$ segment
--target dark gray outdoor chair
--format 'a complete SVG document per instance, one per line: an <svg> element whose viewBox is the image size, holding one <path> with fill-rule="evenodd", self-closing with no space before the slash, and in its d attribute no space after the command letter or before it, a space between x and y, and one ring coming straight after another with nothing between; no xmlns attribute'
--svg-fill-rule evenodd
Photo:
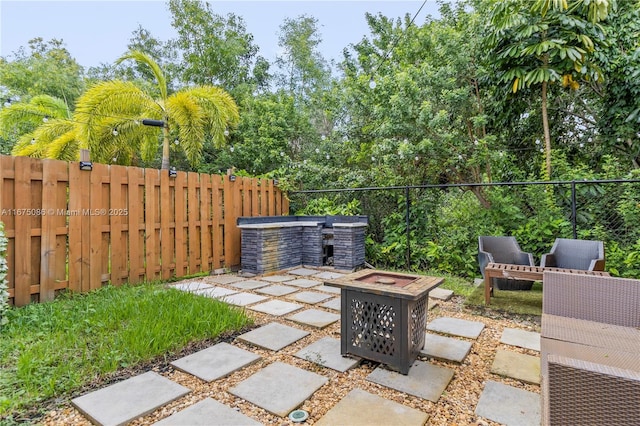
<svg viewBox="0 0 640 426"><path fill-rule="evenodd" d="M542 256L541 261L541 267L551 267L595 271L604 271L605 265L604 243L601 241L557 238L550 252Z"/></svg>
<svg viewBox="0 0 640 426"><path fill-rule="evenodd" d="M485 266L489 263L498 263L522 265L535 266L533 254L522 251L514 236L479 236L479 246L478 259L481 273L484 279ZM530 290L534 281L509 279L501 278L493 278L493 288L497 288L500 290Z"/></svg>

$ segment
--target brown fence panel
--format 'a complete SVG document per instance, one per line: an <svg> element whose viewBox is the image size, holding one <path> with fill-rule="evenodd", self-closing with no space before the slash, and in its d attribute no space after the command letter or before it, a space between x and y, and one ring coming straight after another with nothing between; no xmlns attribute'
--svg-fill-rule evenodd
<svg viewBox="0 0 640 426"><path fill-rule="evenodd" d="M80 170L79 163L6 156L0 156L0 219L5 223L5 233L8 239L8 270L9 303L19 306L35 301L52 300L58 290L87 291L98 288L107 283L117 285L204 272L222 267L240 266L240 231L237 227L237 217L288 213L288 202L272 181L237 177L233 182L229 176L179 172L174 179L164 171L93 163L93 170Z"/></svg>

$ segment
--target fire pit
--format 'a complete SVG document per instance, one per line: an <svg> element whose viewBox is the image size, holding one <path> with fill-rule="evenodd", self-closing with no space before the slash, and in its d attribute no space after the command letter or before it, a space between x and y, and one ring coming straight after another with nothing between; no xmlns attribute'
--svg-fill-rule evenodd
<svg viewBox="0 0 640 426"><path fill-rule="evenodd" d="M341 355L351 354L382 363L404 374L408 374L409 369L424 345L426 326L428 292L442 283L442 278L365 269L333 280L324 281L326 285L341 288Z"/></svg>

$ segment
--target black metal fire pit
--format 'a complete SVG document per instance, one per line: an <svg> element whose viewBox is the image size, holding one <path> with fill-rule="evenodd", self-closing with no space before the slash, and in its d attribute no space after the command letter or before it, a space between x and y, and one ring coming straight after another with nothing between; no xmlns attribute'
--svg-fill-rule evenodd
<svg viewBox="0 0 640 426"><path fill-rule="evenodd" d="M341 354L346 355L350 354L382 363L403 374L408 374L410 368L420 351L424 347L428 298L429 291L443 283L443 278L364 269L337 279L325 281L326 285L341 288Z"/></svg>

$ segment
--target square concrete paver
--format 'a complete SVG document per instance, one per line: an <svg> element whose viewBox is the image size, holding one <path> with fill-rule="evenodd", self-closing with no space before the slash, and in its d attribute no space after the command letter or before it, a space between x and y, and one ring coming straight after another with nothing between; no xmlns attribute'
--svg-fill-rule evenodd
<svg viewBox="0 0 640 426"><path fill-rule="evenodd" d="M338 297L321 304L319 306L338 311L340 312L341 310L341 299L342 298Z"/></svg>
<svg viewBox="0 0 640 426"><path fill-rule="evenodd" d="M499 375L513 378L527 383L536 384L540 384L541 366L539 357L508 351L498 349L492 365L491 372Z"/></svg>
<svg viewBox="0 0 640 426"><path fill-rule="evenodd" d="M341 344L340 340L329 337L325 337L302 349L295 354L296 357L342 372L344 372L359 364L360 359L341 356Z"/></svg>
<svg viewBox="0 0 640 426"><path fill-rule="evenodd" d="M292 270L288 271L289 274L299 276L309 276L314 275L318 273L318 270L311 269L305 268L299 268Z"/></svg>
<svg viewBox="0 0 640 426"><path fill-rule="evenodd" d="M350 426L421 426L425 424L429 417L427 414L417 410L369 393L363 390L355 388L351 391L322 417L315 424L319 426L328 426L348 424Z"/></svg>
<svg viewBox="0 0 640 426"><path fill-rule="evenodd" d="M293 280L295 277L287 275L272 275L270 276L265 276L261 277L261 280L271 282L279 283Z"/></svg>
<svg viewBox="0 0 640 426"><path fill-rule="evenodd" d="M318 286L313 288L313 290L315 290L329 293L334 294L341 294L341 290L340 288L328 286L323 284L323 285Z"/></svg>
<svg viewBox="0 0 640 426"><path fill-rule="evenodd" d="M335 322L340 320L340 315L320 310L314 309L309 309L293 315L286 318L297 323L317 328L324 328Z"/></svg>
<svg viewBox="0 0 640 426"><path fill-rule="evenodd" d="M207 289L208 288L212 288L213 286L202 281L190 281L188 282L183 282L172 285L170 287L183 291L191 292L195 292L201 290Z"/></svg>
<svg viewBox="0 0 640 426"><path fill-rule="evenodd" d="M453 296L454 292L451 290L439 288L435 288L430 291L429 292L429 298L431 298L439 300L447 301Z"/></svg>
<svg viewBox="0 0 640 426"><path fill-rule="evenodd" d="M303 308L303 305L293 303L279 300L272 300L254 305L248 309L276 316L282 316Z"/></svg>
<svg viewBox="0 0 640 426"><path fill-rule="evenodd" d="M170 364L180 370L193 375L205 381L209 382L226 376L262 358L258 355L227 343L222 342L208 348L176 360Z"/></svg>
<svg viewBox="0 0 640 426"><path fill-rule="evenodd" d="M158 422L154 423L154 426L208 426L214 424L229 426L258 426L263 424L244 415L234 409L219 402L211 398L207 398L199 402Z"/></svg>
<svg viewBox="0 0 640 426"><path fill-rule="evenodd" d="M257 293L265 294L273 296L281 296L289 294L299 290L300 288L283 285L273 284L268 286L257 289L256 290Z"/></svg>
<svg viewBox="0 0 640 426"><path fill-rule="evenodd" d="M235 294L239 291L225 288L221 287L217 287L213 286L208 288L201 289L194 292L196 294L208 297L218 299L223 298L232 294Z"/></svg>
<svg viewBox="0 0 640 426"><path fill-rule="evenodd" d="M206 278L207 281L210 282L218 284L226 285L234 283L243 280L244 278L234 275L221 275L219 276L211 276Z"/></svg>
<svg viewBox="0 0 640 426"><path fill-rule="evenodd" d="M454 370L417 360L411 367L407 375L402 374L379 366L367 376L367 380L403 392L422 398L427 399L433 402L437 402L454 375Z"/></svg>
<svg viewBox="0 0 640 426"><path fill-rule="evenodd" d="M312 276L316 278L324 280L330 280L343 277L345 274L335 272L327 271L323 271Z"/></svg>
<svg viewBox="0 0 640 426"><path fill-rule="evenodd" d="M295 293L286 297L289 299L305 303L311 304L315 304L328 299L333 296L326 294L317 292L309 291L300 291L302 292Z"/></svg>
<svg viewBox="0 0 640 426"><path fill-rule="evenodd" d="M536 393L524 390L492 381L487 381L481 395L475 411L476 415L509 426L540 426L541 422L541 408L540 395Z"/></svg>
<svg viewBox="0 0 640 426"><path fill-rule="evenodd" d="M425 338L425 343L424 347L419 354L437 359L461 363L468 354L473 343L462 340L430 333L426 333Z"/></svg>
<svg viewBox="0 0 640 426"><path fill-rule="evenodd" d="M505 328L502 335L500 342L508 345L520 347L540 352L540 333L523 330L519 329Z"/></svg>
<svg viewBox="0 0 640 426"><path fill-rule="evenodd" d="M270 323L263 326L238 336L238 340L267 349L277 351L297 341L310 334L309 332L285 325L277 323Z"/></svg>
<svg viewBox="0 0 640 426"><path fill-rule="evenodd" d="M274 362L238 384L229 390L230 393L248 401L278 416L285 417L293 410L299 406L329 380L325 377L281 362Z"/></svg>
<svg viewBox="0 0 640 426"><path fill-rule="evenodd" d="M125 424L189 393L189 389L170 380L154 372L150 371L73 399L71 403L94 423L105 426Z"/></svg>
<svg viewBox="0 0 640 426"><path fill-rule="evenodd" d="M233 305L240 306L245 306L259 302L268 299L267 297L248 293L240 292L242 293L237 293L227 296L225 296L223 300L228 303Z"/></svg>
<svg viewBox="0 0 640 426"><path fill-rule="evenodd" d="M430 321L427 325L427 330L463 337L474 339L478 337L485 326L482 322L470 321L447 317L441 317Z"/></svg>
<svg viewBox="0 0 640 426"><path fill-rule="evenodd" d="M255 280L246 280L244 281L240 281L230 284L232 287L244 290L251 290L260 288L269 285L269 283L267 282Z"/></svg>
<svg viewBox="0 0 640 426"><path fill-rule="evenodd" d="M301 278L293 280L287 282L287 285L292 285L303 288L308 288L315 287L321 284L321 282L315 280L302 278Z"/></svg>

